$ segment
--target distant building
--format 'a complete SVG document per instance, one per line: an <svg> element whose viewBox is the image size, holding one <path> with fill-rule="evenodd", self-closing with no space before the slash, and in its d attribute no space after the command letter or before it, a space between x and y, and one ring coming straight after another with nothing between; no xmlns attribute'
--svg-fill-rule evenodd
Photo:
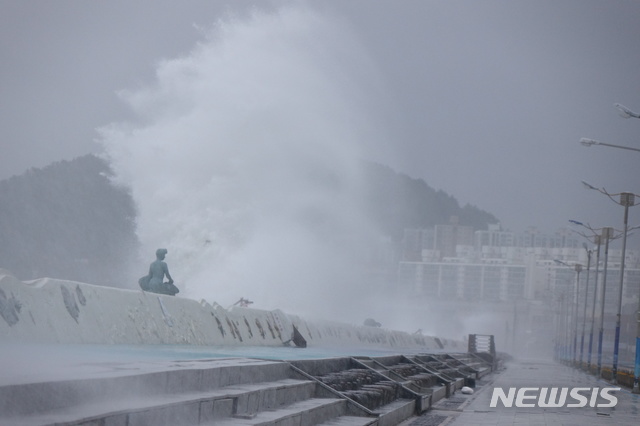
<svg viewBox="0 0 640 426"><path fill-rule="evenodd" d="M502 230L499 225L490 225L487 230L474 231L471 227L459 226L454 219L449 225L436 225L433 229L406 229L402 257L398 265L398 288L408 294L439 299L505 301L522 299L548 301L559 294L574 295L576 274L572 268L554 261L558 260L572 266L578 262L583 265L580 281L580 290L586 287L587 269L587 252L582 246L582 241L565 228L552 235L544 235L532 227L520 234ZM640 252L627 249L623 297L625 302L631 302L640 293ZM606 297L605 301L608 308L618 301L615 297L619 284L621 250L609 250ZM590 292L594 288L596 259L593 253L590 275ZM599 273L602 283L602 264Z"/></svg>
<svg viewBox="0 0 640 426"><path fill-rule="evenodd" d="M449 225L437 225L432 229L405 229L402 244L402 261L422 261L424 254L433 259L440 259L444 257L455 257L457 246L473 246L474 238L474 231L473 227L467 226L462 226L458 224L458 218L453 216Z"/></svg>
<svg viewBox="0 0 640 426"><path fill-rule="evenodd" d="M488 263L456 263L442 262L438 263L416 262L400 262L399 269L398 285L401 290L405 290L417 296L446 299L484 300L499 301L519 299L524 298L527 281L527 268L523 265L496 265Z"/></svg>
<svg viewBox="0 0 640 426"><path fill-rule="evenodd" d="M425 250L433 250L435 246L435 233L433 229L405 229L403 235L402 245L401 254L402 252L401 259L404 261L421 261L423 252Z"/></svg>
<svg viewBox="0 0 640 426"><path fill-rule="evenodd" d="M512 247L516 246L515 235L513 232L506 231L502 231L499 224L490 224L487 230L480 230L475 232L475 246L476 250L480 250L483 247Z"/></svg>
<svg viewBox="0 0 640 426"><path fill-rule="evenodd" d="M456 257L456 246L472 246L474 239L474 229L470 226L463 226L459 225L458 217L453 216L449 225L436 225L434 228L434 249L438 251L443 258L448 257Z"/></svg>

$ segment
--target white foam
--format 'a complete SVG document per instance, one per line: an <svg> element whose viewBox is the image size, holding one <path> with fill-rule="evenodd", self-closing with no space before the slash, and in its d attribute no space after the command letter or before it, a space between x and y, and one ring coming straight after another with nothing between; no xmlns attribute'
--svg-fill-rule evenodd
<svg viewBox="0 0 640 426"><path fill-rule="evenodd" d="M367 120L365 100L375 78L372 64L344 24L299 5L270 14L255 12L249 19L220 21L202 42L186 56L164 61L157 66L157 80L147 87L122 93L136 115L136 122L115 124L102 130L102 141L120 183L130 186L138 208L138 232L142 245L140 277L157 247L168 248L167 261L174 279L186 296L218 301L225 306L243 296L255 300L263 307L305 312L348 312L348 301L357 296L361 257L375 235L360 201L362 190L359 164L376 137L375 124Z"/></svg>

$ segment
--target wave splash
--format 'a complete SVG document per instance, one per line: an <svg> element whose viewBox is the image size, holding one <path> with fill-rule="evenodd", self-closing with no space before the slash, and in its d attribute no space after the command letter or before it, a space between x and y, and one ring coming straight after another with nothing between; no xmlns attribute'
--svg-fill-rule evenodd
<svg viewBox="0 0 640 426"><path fill-rule="evenodd" d="M144 274L157 247L167 247L169 268L184 296L220 302L223 306L243 297L256 301L255 307L280 307L291 312L312 312L344 309L367 285L362 280L363 259L376 237L362 203L363 182L359 168L377 134L366 109L376 83L374 66L344 23L304 7L288 7L273 13L254 12L249 18L220 20L191 52L183 57L162 61L156 69L156 80L146 88L120 93L135 115L135 122L116 123L101 129L101 142L116 174L116 182L129 186L138 208L137 232L142 245L140 275Z"/></svg>

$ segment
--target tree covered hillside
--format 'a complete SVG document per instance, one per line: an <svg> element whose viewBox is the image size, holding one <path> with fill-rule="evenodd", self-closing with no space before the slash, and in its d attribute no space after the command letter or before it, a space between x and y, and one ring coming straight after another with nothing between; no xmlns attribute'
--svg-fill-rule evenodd
<svg viewBox="0 0 640 426"><path fill-rule="evenodd" d="M41 169L32 169L24 174L0 181L0 267L7 269L20 279L26 280L43 277L53 277L119 287L131 287L130 283L124 282L129 261L135 257L137 241L135 234L135 208L131 197L124 189L113 186L108 179L109 169L104 161L92 155L88 155L69 161L58 162Z"/></svg>
<svg viewBox="0 0 640 426"><path fill-rule="evenodd" d="M451 217L457 216L460 225L470 226L477 230L486 228L488 224L500 222L495 216L474 206L468 204L461 208L455 198L440 190L436 191L421 179L415 179L401 173L397 173L388 167L368 162L365 166L366 179L369 189L366 195L368 206L380 229L385 233L395 239L400 239L404 228L428 228L441 224L449 224Z"/></svg>

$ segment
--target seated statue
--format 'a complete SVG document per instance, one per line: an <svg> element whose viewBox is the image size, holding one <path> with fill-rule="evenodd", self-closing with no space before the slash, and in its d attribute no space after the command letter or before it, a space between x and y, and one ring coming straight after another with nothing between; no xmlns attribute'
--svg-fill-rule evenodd
<svg viewBox="0 0 640 426"><path fill-rule="evenodd" d="M168 250L161 248L156 251L156 260L150 264L149 274L139 279L139 284L142 290L161 294L174 295L180 291L173 283L174 282L168 270L168 266L164 260ZM169 281L164 282L165 275Z"/></svg>

